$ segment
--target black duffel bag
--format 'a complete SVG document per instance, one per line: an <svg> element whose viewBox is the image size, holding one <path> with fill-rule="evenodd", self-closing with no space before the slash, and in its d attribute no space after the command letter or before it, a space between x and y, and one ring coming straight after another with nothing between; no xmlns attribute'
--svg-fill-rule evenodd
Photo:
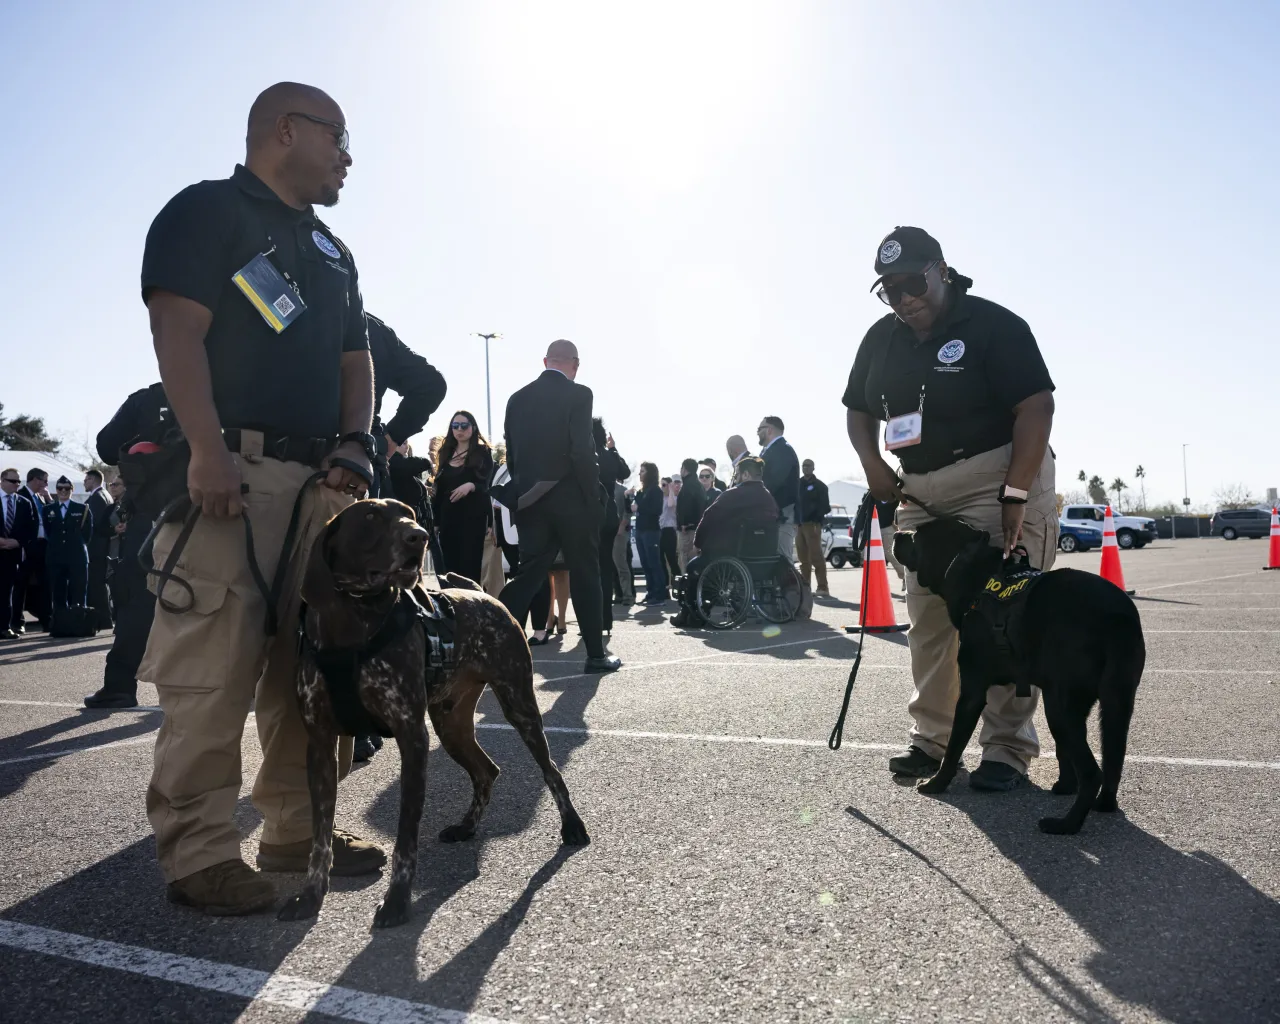
<svg viewBox="0 0 1280 1024"><path fill-rule="evenodd" d="M57 607L53 609L48 635L54 638L83 638L94 637L97 632L95 609L81 605Z"/></svg>

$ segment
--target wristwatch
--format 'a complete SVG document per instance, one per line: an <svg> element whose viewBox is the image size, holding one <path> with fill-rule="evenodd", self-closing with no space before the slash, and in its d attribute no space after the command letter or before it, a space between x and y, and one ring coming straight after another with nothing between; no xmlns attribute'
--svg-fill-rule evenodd
<svg viewBox="0 0 1280 1024"><path fill-rule="evenodd" d="M1018 488L1012 487L1007 484L1002 484L999 489L998 496L998 501L1002 504L1026 504L1028 499L1028 491Z"/></svg>
<svg viewBox="0 0 1280 1024"><path fill-rule="evenodd" d="M370 462L375 458L377 450L376 440L370 433L357 431L343 435L339 440L339 444L355 443L361 446Z"/></svg>

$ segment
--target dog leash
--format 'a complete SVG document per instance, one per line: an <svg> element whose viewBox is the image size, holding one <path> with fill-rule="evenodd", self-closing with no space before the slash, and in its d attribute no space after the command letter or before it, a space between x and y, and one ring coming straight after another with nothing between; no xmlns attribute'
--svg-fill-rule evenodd
<svg viewBox="0 0 1280 1024"><path fill-rule="evenodd" d="M860 617L857 652L848 678L839 715L828 740L829 750L838 751L842 742L843 730L861 661L865 639L865 607L868 599L870 574L863 568L863 590L859 607ZM935 510L919 499L904 491L899 491L901 499L917 507L931 518L963 521L958 515ZM861 518L864 514L870 519L870 508L876 500L869 489L861 503L855 519Z"/></svg>

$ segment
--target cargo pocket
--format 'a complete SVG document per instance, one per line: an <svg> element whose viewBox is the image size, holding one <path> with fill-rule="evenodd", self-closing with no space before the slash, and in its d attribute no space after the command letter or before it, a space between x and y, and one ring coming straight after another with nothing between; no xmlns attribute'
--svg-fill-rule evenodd
<svg viewBox="0 0 1280 1024"><path fill-rule="evenodd" d="M1057 515L1049 514L1036 506L1028 505L1025 510L1021 543L1027 550L1029 559L1033 567L1044 570L1051 569L1057 554L1058 530Z"/></svg>
<svg viewBox="0 0 1280 1024"><path fill-rule="evenodd" d="M165 688L206 691L220 687L226 679L228 662L233 656L233 625L234 609L228 607L228 599L236 601L226 583L176 575L158 589L155 577L149 582L152 590L162 589L167 604L188 609L178 613L157 601L156 613L149 636L146 653L138 673L139 678Z"/></svg>

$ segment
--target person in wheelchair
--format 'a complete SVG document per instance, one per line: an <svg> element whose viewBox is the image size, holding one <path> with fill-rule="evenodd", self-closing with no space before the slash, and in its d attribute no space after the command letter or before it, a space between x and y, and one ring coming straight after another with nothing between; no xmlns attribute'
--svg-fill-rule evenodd
<svg viewBox="0 0 1280 1024"><path fill-rule="evenodd" d="M764 462L759 457L745 457L736 465L734 486L719 496L703 513L695 534L694 545L697 553L688 563L686 575L681 578L681 609L671 620L671 624L680 628L695 628L702 625L702 616L696 605L697 584L703 567L717 558L736 555L742 529L776 525L779 517L777 504L763 483Z"/></svg>

